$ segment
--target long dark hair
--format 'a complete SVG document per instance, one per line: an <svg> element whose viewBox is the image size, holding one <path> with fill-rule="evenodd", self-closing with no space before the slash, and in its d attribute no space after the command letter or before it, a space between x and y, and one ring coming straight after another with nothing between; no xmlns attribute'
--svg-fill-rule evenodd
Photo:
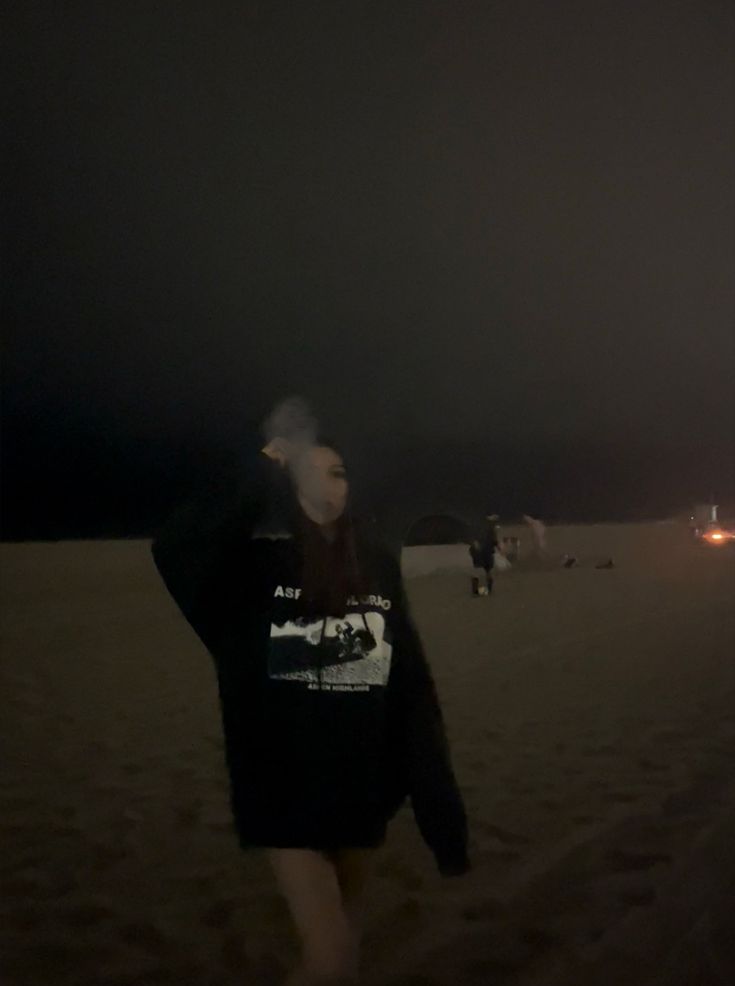
<svg viewBox="0 0 735 986"><path fill-rule="evenodd" d="M328 539L318 524L311 520L299 506L296 540L300 550L302 566L302 577L300 607L303 615L344 616L349 598L353 596L358 598L368 590L359 556L355 522L348 496L348 502L343 513L333 524L334 538ZM321 438L315 444L319 447L329 448L342 458L342 454L334 443Z"/></svg>

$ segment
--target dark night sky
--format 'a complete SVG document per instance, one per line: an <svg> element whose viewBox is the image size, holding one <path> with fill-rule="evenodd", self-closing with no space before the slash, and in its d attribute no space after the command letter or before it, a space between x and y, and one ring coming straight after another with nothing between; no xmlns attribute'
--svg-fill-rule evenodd
<svg viewBox="0 0 735 986"><path fill-rule="evenodd" d="M22 4L10 16L10 186L5 221L4 528L31 531L32 487L88 488L110 442L105 485L117 469L142 471L159 452L190 440L236 442L278 397L296 391L310 398L322 416L376 462L391 443L441 454L460 440L476 449L614 446L664 449L684 463L682 493L697 493L685 463L731 493L735 362L735 148L732 4L726 0L460 2L128 2ZM540 478L525 474L523 496Z"/></svg>

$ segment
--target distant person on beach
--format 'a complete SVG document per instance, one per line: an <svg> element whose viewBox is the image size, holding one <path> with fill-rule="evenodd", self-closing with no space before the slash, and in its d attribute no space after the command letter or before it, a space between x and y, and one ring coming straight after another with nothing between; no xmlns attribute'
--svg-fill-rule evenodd
<svg viewBox="0 0 735 986"><path fill-rule="evenodd" d="M541 520L534 518L529 515L523 515L523 520L529 528L532 542L534 555L538 557L543 557L546 553L546 530L545 526Z"/></svg>
<svg viewBox="0 0 735 986"><path fill-rule="evenodd" d="M376 849L384 843L388 823L409 796L415 819L442 876L459 876L469 869L467 819L455 776L433 677L408 607L398 561L352 521L345 463L334 443L319 437L305 406L291 401L273 414L263 450L244 463L228 487L218 481L215 493L188 502L172 515L152 544L153 559L174 601L213 657L217 675L234 825L241 848L265 850L302 942L302 963L287 981L290 986L357 981L364 893Z"/></svg>
<svg viewBox="0 0 735 986"><path fill-rule="evenodd" d="M474 566L484 572L486 587L486 592L480 593L476 576L473 582L473 591L477 588L477 594L484 594L491 595L494 583L493 572L495 561L495 552L499 544L498 515L487 515L486 520L486 525L482 536L479 540L475 540L470 547L470 552Z"/></svg>

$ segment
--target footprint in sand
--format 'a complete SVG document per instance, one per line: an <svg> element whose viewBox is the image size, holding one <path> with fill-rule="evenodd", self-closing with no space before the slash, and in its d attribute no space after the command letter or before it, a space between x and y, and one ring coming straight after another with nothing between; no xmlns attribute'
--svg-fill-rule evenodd
<svg viewBox="0 0 735 986"><path fill-rule="evenodd" d="M111 742L105 739L95 738L88 741L87 746L88 752L95 754L101 753L106 754L112 752L113 748Z"/></svg>
<svg viewBox="0 0 735 986"><path fill-rule="evenodd" d="M391 883L396 883L405 890L411 892L417 891L421 889L424 883L424 878L411 867L402 860L389 857L383 860L377 868L378 875L387 878Z"/></svg>
<svg viewBox="0 0 735 986"><path fill-rule="evenodd" d="M139 948L149 954L159 956L167 949L167 940L165 935L151 923L130 923L123 926L120 930L120 937L124 943Z"/></svg>
<svg viewBox="0 0 735 986"><path fill-rule="evenodd" d="M196 772L194 768L189 766L177 768L171 772L171 776L175 782L175 786L179 784L185 784L189 781L195 778Z"/></svg>
<svg viewBox="0 0 735 986"><path fill-rule="evenodd" d="M435 978L419 974L410 974L397 977L390 980L387 986L441 986Z"/></svg>
<svg viewBox="0 0 735 986"><path fill-rule="evenodd" d="M133 973L125 973L115 977L105 979L105 986L140 986L144 984L148 986L165 986L170 983L181 984L181 975L178 971L156 965L139 970ZM193 978L187 981L194 981Z"/></svg>
<svg viewBox="0 0 735 986"><path fill-rule="evenodd" d="M561 943L561 939L550 931L539 927L533 926L520 931L520 939L523 944L528 945L537 954L545 951Z"/></svg>
<svg viewBox="0 0 735 986"><path fill-rule="evenodd" d="M586 826L597 824L602 820L599 816L584 815L573 816L572 821L575 825Z"/></svg>
<svg viewBox="0 0 735 986"><path fill-rule="evenodd" d="M68 871L69 872L59 871L49 874L44 893L45 898L49 900L58 900L78 894L80 887L80 882L76 872Z"/></svg>
<svg viewBox="0 0 735 986"><path fill-rule="evenodd" d="M55 913L60 922L70 928L79 929L88 929L93 928L115 917L115 911L105 904L93 902L85 902L57 908Z"/></svg>
<svg viewBox="0 0 735 986"><path fill-rule="evenodd" d="M610 792L603 797L603 801L606 803L615 804L629 804L634 803L639 800L639 795L623 792Z"/></svg>
<svg viewBox="0 0 735 986"><path fill-rule="evenodd" d="M526 962L526 956L505 956L501 955L472 962L464 966L465 977L467 982L498 983L508 980L515 976Z"/></svg>
<svg viewBox="0 0 735 986"><path fill-rule="evenodd" d="M656 762L644 757L640 757L637 761L637 765L644 770L650 772L666 772L670 769L669 765Z"/></svg>
<svg viewBox="0 0 735 986"><path fill-rule="evenodd" d="M105 782L96 785L94 791L95 795L110 796L116 797L123 793L127 790L123 783L115 782Z"/></svg>
<svg viewBox="0 0 735 986"><path fill-rule="evenodd" d="M660 864L669 863L673 860L670 854L664 853L650 853L638 852L620 849L615 849L607 852L606 857L611 864L614 872L628 872L646 870Z"/></svg>
<svg viewBox="0 0 735 986"><path fill-rule="evenodd" d="M666 742L680 740L691 740L695 738L691 732L675 729L666 729L658 732L654 734L653 741L662 740Z"/></svg>
<svg viewBox="0 0 735 986"><path fill-rule="evenodd" d="M111 843L97 842L92 845L88 854L88 858L91 868L96 871L101 871L117 865L127 859L128 855L128 849L118 843L109 842Z"/></svg>
<svg viewBox="0 0 735 986"><path fill-rule="evenodd" d="M10 911L3 913L1 919L4 927L25 934L32 932L38 932L46 922L48 915L46 909L39 909L37 905L25 905L19 906L15 905Z"/></svg>
<svg viewBox="0 0 735 986"><path fill-rule="evenodd" d="M122 771L129 776L136 776L144 772L145 768L142 764L135 762L130 762L122 765Z"/></svg>
<svg viewBox="0 0 735 986"><path fill-rule="evenodd" d="M79 814L79 806L70 804L71 805L60 805L57 809L57 816L64 822L72 822L76 820Z"/></svg>
<svg viewBox="0 0 735 986"><path fill-rule="evenodd" d="M491 921L497 919L504 913L504 905L497 899L488 898L488 899L464 907L461 912L462 917L466 922Z"/></svg>
<svg viewBox="0 0 735 986"><path fill-rule="evenodd" d="M2 835L3 839L13 839L22 837L27 834L29 830L29 826L22 823L0 824L0 835Z"/></svg>
<svg viewBox="0 0 735 986"><path fill-rule="evenodd" d="M599 746L586 748L581 751L582 755L587 758L605 757L617 755L618 751L615 747L608 745L603 745Z"/></svg>
<svg viewBox="0 0 735 986"><path fill-rule="evenodd" d="M605 925L600 923L599 915L595 914L591 907L587 910L565 910L561 903L558 908L549 913L550 932L557 942L564 944L565 948L573 948L586 945L598 941L605 934Z"/></svg>
<svg viewBox="0 0 735 986"><path fill-rule="evenodd" d="M531 963L551 948L560 944L562 939L550 930L536 926L515 930L509 928L500 933L493 935L493 941L490 945L491 954L473 961L464 967L465 977L468 982L488 983L515 982L518 974ZM487 952L487 940L483 942L482 951Z"/></svg>
<svg viewBox="0 0 735 986"><path fill-rule="evenodd" d="M114 948L109 944L86 942L78 942L52 934L34 942L32 951L28 957L36 975L31 979L25 981L41 983L67 981L67 977L77 972L83 963L95 963L105 966L114 954Z"/></svg>
<svg viewBox="0 0 735 986"><path fill-rule="evenodd" d="M26 855L14 858L12 862L2 867L2 874L3 878L8 878L30 869L34 871L38 870L44 864L44 857L35 853L31 853Z"/></svg>
<svg viewBox="0 0 735 986"><path fill-rule="evenodd" d="M542 799L538 802L540 807L553 811L559 810L563 806L563 802L552 798L545 798L547 799Z"/></svg>
<svg viewBox="0 0 735 986"><path fill-rule="evenodd" d="M25 900L56 900L72 894L78 887L78 883L73 877L60 876L51 880L42 870L22 873L3 881L2 886L3 896L11 898L21 898Z"/></svg>
<svg viewBox="0 0 735 986"><path fill-rule="evenodd" d="M696 786L690 789L682 791L677 791L667 796L662 805L663 816L669 818L678 818L689 815L697 815L702 812L703 804L703 796ZM711 793L707 799L711 801Z"/></svg>
<svg viewBox="0 0 735 986"><path fill-rule="evenodd" d="M530 841L527 837L508 831L492 823L480 821L475 822L476 829L486 835L493 837L503 844L511 846L514 845L519 846L524 845L528 845Z"/></svg>
<svg viewBox="0 0 735 986"><path fill-rule="evenodd" d="M497 862L514 862L522 858L522 854L515 850L505 849L499 850L483 850L478 854L485 860L489 860Z"/></svg>
<svg viewBox="0 0 735 986"><path fill-rule="evenodd" d="M619 898L620 902L628 907L650 906L656 900L656 891L652 888L639 888L625 891L620 893Z"/></svg>
<svg viewBox="0 0 735 986"><path fill-rule="evenodd" d="M23 813L36 811L38 807L38 800L24 796L15 796L9 795L2 798L2 805L3 815L9 812L19 811Z"/></svg>

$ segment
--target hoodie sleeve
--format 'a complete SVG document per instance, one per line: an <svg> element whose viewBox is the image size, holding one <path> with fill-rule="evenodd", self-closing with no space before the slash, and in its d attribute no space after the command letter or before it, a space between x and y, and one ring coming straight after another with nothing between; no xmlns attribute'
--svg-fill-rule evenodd
<svg viewBox="0 0 735 986"><path fill-rule="evenodd" d="M153 538L151 549L154 562L168 590L184 616L209 650L220 625L219 610L226 593L229 576L247 544L257 523L272 507L275 491L283 487L283 479L279 481L280 467L263 454L258 454L235 474L222 479L218 486L186 501L175 510Z"/></svg>
<svg viewBox="0 0 735 986"><path fill-rule="evenodd" d="M388 683L388 700L398 721L398 733L401 737L408 792L419 831L434 855L440 873L444 876L457 876L469 871L467 818L463 802L453 770L444 722L433 677L409 609L398 563L392 560L395 582L393 593L393 661Z"/></svg>

